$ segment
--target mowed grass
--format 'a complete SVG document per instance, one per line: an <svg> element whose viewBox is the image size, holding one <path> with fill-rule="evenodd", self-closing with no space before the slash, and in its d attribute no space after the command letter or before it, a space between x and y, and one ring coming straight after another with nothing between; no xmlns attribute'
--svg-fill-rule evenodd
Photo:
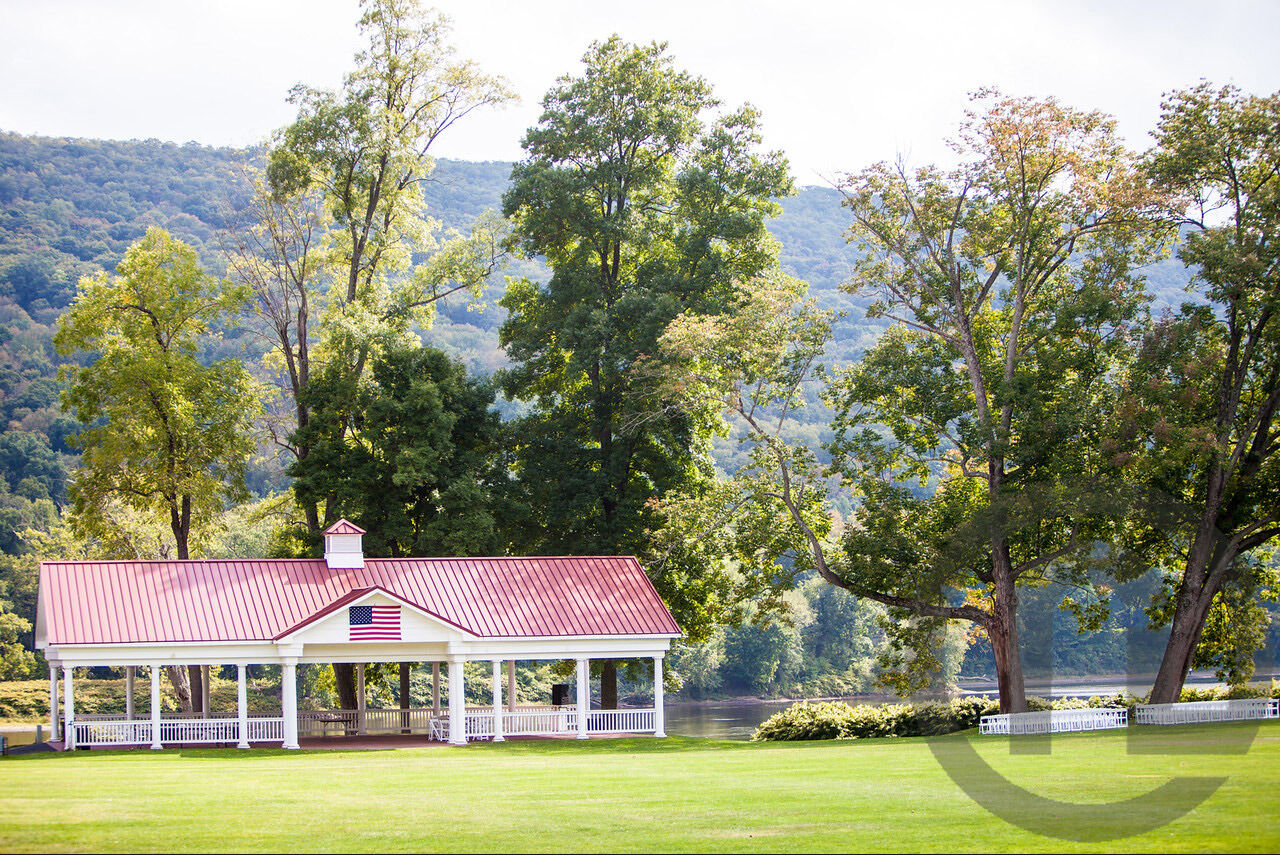
<svg viewBox="0 0 1280 855"><path fill-rule="evenodd" d="M28 755L0 760L0 851L302 851L333 852L462 851L473 852L802 851L1280 851L1280 722L1152 728L1054 736L1050 753L1033 753L1034 743L1022 742L1013 754L1009 738L960 734L942 738L754 744L680 738L518 742L378 751L180 750Z"/></svg>

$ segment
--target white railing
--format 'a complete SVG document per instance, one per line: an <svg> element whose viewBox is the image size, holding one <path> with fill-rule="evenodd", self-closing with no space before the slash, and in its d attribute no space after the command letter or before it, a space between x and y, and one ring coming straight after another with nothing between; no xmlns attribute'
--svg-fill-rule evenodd
<svg viewBox="0 0 1280 855"><path fill-rule="evenodd" d="M616 710L593 710L588 714L587 733L620 733L653 732L655 728L655 709L618 709Z"/></svg>
<svg viewBox="0 0 1280 855"><path fill-rule="evenodd" d="M429 708L364 710L302 710L298 712L298 736L337 735L423 733L442 741L449 739L449 714ZM160 722L160 744L239 743L239 722L237 718L205 718L199 713L165 713ZM77 716L74 722L76 745L109 745L152 744L152 721L148 718L127 719L123 714ZM529 705L501 711L505 736L544 736L571 735L577 732L578 712L574 706ZM590 710L586 729L589 734L654 732L657 718L653 709ZM491 706L468 706L465 718L466 739L491 739L494 735L494 714ZM249 742L272 742L284 740L283 718L278 715L248 719Z"/></svg>
<svg viewBox="0 0 1280 855"><path fill-rule="evenodd" d="M505 736L532 736L559 735L573 732L576 728L576 710L571 707L544 707L540 708L518 708L515 712L507 711L503 713L503 727Z"/></svg>
<svg viewBox="0 0 1280 855"><path fill-rule="evenodd" d="M237 742L239 738L239 720L233 719L162 719L160 723L160 744L220 743L229 742Z"/></svg>
<svg viewBox="0 0 1280 855"><path fill-rule="evenodd" d="M150 720L127 720L121 715L118 720L101 717L76 718L73 724L73 734L74 744L87 746L108 745L150 744L152 740L152 724Z"/></svg>
<svg viewBox="0 0 1280 855"><path fill-rule="evenodd" d="M1092 708L1087 709L1042 711L984 716L980 719L980 733L987 734L1023 735L1095 730L1128 727L1128 709Z"/></svg>
<svg viewBox="0 0 1280 855"><path fill-rule="evenodd" d="M78 746L108 746L152 743L152 723L150 719L125 720L123 716L110 718L96 716L85 719L77 718L74 723L74 744ZM160 721L160 744L239 743L239 719L215 719L166 717ZM283 741L283 717L270 718L252 718L248 720L248 742Z"/></svg>
<svg viewBox="0 0 1280 855"><path fill-rule="evenodd" d="M284 720L281 716L272 718L252 718L248 720L248 742L267 742L284 741Z"/></svg>
<svg viewBox="0 0 1280 855"><path fill-rule="evenodd" d="M1240 699L1145 705L1137 706L1135 720L1136 724L1171 725L1258 719L1280 718L1280 700L1261 698Z"/></svg>

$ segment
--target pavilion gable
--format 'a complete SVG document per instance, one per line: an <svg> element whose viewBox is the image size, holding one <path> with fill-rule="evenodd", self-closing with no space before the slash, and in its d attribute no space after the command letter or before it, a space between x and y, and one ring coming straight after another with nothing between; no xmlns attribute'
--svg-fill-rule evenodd
<svg viewBox="0 0 1280 855"><path fill-rule="evenodd" d="M406 643L421 644L445 644L473 639L475 635L380 586L350 592L274 638L280 644L327 645L360 645L377 646Z"/></svg>

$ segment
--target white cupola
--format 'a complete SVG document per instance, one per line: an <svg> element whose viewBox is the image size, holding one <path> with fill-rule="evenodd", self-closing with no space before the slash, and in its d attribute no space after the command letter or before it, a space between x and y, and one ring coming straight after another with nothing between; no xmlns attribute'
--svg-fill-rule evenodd
<svg viewBox="0 0 1280 855"><path fill-rule="evenodd" d="M325 545L324 559L330 569L364 568L362 537L366 532L343 518L324 531Z"/></svg>

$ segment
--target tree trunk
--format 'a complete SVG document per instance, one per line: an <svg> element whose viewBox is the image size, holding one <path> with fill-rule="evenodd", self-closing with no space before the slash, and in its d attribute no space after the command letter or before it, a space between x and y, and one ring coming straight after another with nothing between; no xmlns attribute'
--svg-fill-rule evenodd
<svg viewBox="0 0 1280 855"><path fill-rule="evenodd" d="M334 672L339 708L345 710L353 710L357 708L355 677L355 665L348 663L334 663L332 667Z"/></svg>
<svg viewBox="0 0 1280 855"><path fill-rule="evenodd" d="M991 619L986 628L991 644L996 666L1000 708L1001 713L1025 712L1027 708L1026 696L1019 649L1016 608L1017 602L1015 583L1006 552L997 549L995 573L996 580Z"/></svg>
<svg viewBox="0 0 1280 855"><path fill-rule="evenodd" d="M1194 655L1199 643L1207 613L1217 592L1218 585L1197 586L1190 583L1190 570L1180 586L1170 633L1148 701L1153 704L1178 702L1187 676L1192 667Z"/></svg>
<svg viewBox="0 0 1280 855"><path fill-rule="evenodd" d="M193 712L192 695L187 676L187 670L182 666L166 666L166 670L178 701L180 707L183 712Z"/></svg>
<svg viewBox="0 0 1280 855"><path fill-rule="evenodd" d="M1209 475L1209 497L1195 540L1188 554L1186 566L1179 584L1170 633L1148 703L1178 703L1202 633L1207 613L1226 576L1226 570L1233 564L1238 553L1238 542L1224 537L1217 528L1224 476L1216 471Z"/></svg>
<svg viewBox="0 0 1280 855"><path fill-rule="evenodd" d="M191 699L191 712L206 712L203 708L203 680L202 667L198 665L187 665L186 668Z"/></svg>
<svg viewBox="0 0 1280 855"><path fill-rule="evenodd" d="M616 660L603 660L601 664L600 682L601 686L601 709L613 710L618 708L617 672L617 665Z"/></svg>

